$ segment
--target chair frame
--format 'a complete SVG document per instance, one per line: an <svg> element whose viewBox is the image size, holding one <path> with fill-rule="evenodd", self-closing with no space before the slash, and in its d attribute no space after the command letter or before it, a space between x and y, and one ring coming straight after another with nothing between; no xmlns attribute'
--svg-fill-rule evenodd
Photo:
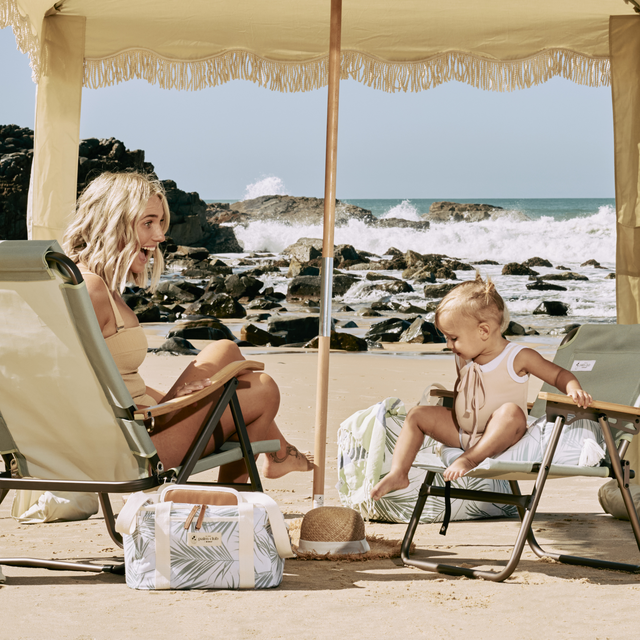
<svg viewBox="0 0 640 640"><path fill-rule="evenodd" d="M159 487L166 483L230 486L240 490L264 491L255 460L256 454L277 451L280 446L279 440L265 441L252 444L249 439L243 415L237 395L238 375L247 371L263 370L264 364L252 361L244 361L228 365L212 378L211 385L193 394L174 399L139 411L134 405L125 411L129 420L143 420L148 432L153 431L155 417L176 411L222 388L221 396L188 451L181 466L177 468L165 470L157 454L150 458L150 472L148 477L130 481L116 482L58 480L18 477L14 459L9 455L3 455L6 470L0 473L0 504L11 490L91 492L98 494L106 526L111 539L122 549L123 545L122 537L115 529L115 518L108 494L121 494L147 490ZM197 465L221 418L227 407L230 408L239 442L225 443L220 449L206 458L209 469L244 458L250 482L245 483L189 482L189 476L200 471ZM100 564L28 558L0 558L0 565L44 568L56 570L102 572L124 574L124 564ZM47 262L61 269L71 284L80 284L84 279L75 264L64 254L50 251L46 256Z"/></svg>
<svg viewBox="0 0 640 640"><path fill-rule="evenodd" d="M450 488L450 497L465 500L476 500L516 506L521 524L510 558L505 567L497 571L488 571L412 558L409 551L428 496L444 497L446 488L432 485L436 474L442 471L427 467L427 474L419 492L419 496L404 537L401 549L401 558L404 564L424 570L450 575L484 579L497 582L505 581L518 566L526 541L538 557L549 558L562 563L635 573L640 573L640 565L567 555L543 550L537 541L531 528L546 481L550 476L559 477L559 470L552 462L563 427L578 419L598 420L602 430L610 459L608 476L616 479L620 489L637 545L640 551L640 521L629 488L629 481L634 475L625 456L631 437L640 433L640 408L604 402L594 402L586 409L578 408L571 398L565 395L542 392L538 397L547 402L547 417L555 423L551 438L541 463L531 464L530 478L536 481L531 494L522 495L517 480L508 480L513 495L500 493ZM620 445L616 447L609 419L616 420L615 428L623 432ZM451 398L451 392L432 390L432 396Z"/></svg>

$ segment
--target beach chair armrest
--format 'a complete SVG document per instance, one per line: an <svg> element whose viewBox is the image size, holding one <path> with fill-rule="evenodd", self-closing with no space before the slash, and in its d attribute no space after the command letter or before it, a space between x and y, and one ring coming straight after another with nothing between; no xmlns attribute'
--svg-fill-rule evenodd
<svg viewBox="0 0 640 640"><path fill-rule="evenodd" d="M635 407L619 404L601 401L593 401L586 411L592 410L596 413L614 413L623 414L640 417L640 407ZM575 403L571 397L563 394L558 394L547 392L541 392L538 397L548 402L576 407Z"/></svg>
<svg viewBox="0 0 640 640"><path fill-rule="evenodd" d="M430 397L447 398L455 398L455 392L451 390L434 388L430 390Z"/></svg>
<svg viewBox="0 0 640 640"><path fill-rule="evenodd" d="M204 388L189 395L173 398L163 403L147 407L136 411L134 414L134 419L146 419L174 412L202 399L224 386L229 380L240 375L253 371L262 371L264 368L264 364L256 361L240 361L231 363L223 368L211 378L212 384Z"/></svg>

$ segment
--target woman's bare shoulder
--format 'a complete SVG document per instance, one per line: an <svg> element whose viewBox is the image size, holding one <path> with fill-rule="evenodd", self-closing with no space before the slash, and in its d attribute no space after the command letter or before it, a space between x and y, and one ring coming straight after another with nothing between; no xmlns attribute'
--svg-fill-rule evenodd
<svg viewBox="0 0 640 640"><path fill-rule="evenodd" d="M113 314L111 303L111 295L108 290L106 284L103 279L91 272L83 271L82 275L84 280L101 329L102 331L112 318Z"/></svg>

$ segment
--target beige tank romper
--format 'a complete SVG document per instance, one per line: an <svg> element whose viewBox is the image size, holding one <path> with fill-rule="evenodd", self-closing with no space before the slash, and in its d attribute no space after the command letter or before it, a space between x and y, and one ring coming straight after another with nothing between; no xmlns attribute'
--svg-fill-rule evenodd
<svg viewBox="0 0 640 640"><path fill-rule="evenodd" d="M138 406L152 406L157 404L156 400L146 393L146 386L144 381L137 371L146 358L148 346L147 339L141 326L131 327L125 327L123 319L112 295L107 286L109 298L116 322L116 333L106 338L105 341L117 367L134 402ZM81 268L83 274L98 275Z"/></svg>
<svg viewBox="0 0 640 640"><path fill-rule="evenodd" d="M477 443L481 437L490 417L496 409L507 403L516 403L527 417L527 392L529 375L517 376L513 365L516 355L525 347L509 342L501 354L488 363L480 365L472 361L465 361L456 355L455 359L458 376L455 387L454 418L459 430L461 448L466 450Z"/></svg>

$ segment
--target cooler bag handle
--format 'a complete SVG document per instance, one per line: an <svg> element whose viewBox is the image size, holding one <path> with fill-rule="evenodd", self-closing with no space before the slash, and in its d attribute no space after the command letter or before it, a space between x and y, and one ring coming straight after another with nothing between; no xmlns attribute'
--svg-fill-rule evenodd
<svg viewBox="0 0 640 640"><path fill-rule="evenodd" d="M276 546L278 553L281 558L293 558L295 555L292 550L289 536L282 513L276 502L269 496L263 493L255 492L240 494L243 500L248 503L263 506L267 512Z"/></svg>
<svg viewBox="0 0 640 640"><path fill-rule="evenodd" d="M129 497L118 515L115 525L116 531L122 534L131 535L134 533L137 523L137 515L140 509L149 501L156 504L158 501L158 493L152 493L150 494L142 492L136 492Z"/></svg>

